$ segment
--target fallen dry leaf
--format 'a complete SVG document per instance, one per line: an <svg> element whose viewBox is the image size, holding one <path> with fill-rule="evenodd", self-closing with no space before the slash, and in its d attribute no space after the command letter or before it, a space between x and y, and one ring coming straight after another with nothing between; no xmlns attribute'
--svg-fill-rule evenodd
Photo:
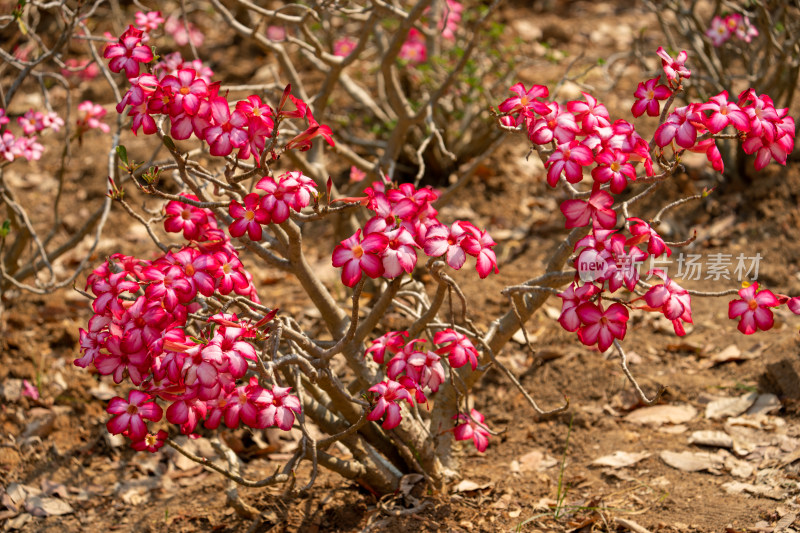
<svg viewBox="0 0 800 533"><path fill-rule="evenodd" d="M758 393L753 392L740 397L726 398L720 398L710 402L706 407L705 417L709 419L719 419L738 416L748 410L755 402L758 397Z"/></svg>
<svg viewBox="0 0 800 533"><path fill-rule="evenodd" d="M651 454L644 452L633 452L615 451L613 454L601 457L593 461L591 465L600 466L605 466L615 468L621 468L630 466L650 456Z"/></svg>
<svg viewBox="0 0 800 533"><path fill-rule="evenodd" d="M690 444L722 448L727 448L729 449L733 447L733 437L722 431L714 431L707 430L703 431L695 431L690 435L688 440Z"/></svg>
<svg viewBox="0 0 800 533"><path fill-rule="evenodd" d="M707 452L692 452L688 451L682 452L674 452L665 450L659 454L660 458L669 466L687 472L707 471L713 474L719 474L724 465L724 460L721 456Z"/></svg>
<svg viewBox="0 0 800 533"><path fill-rule="evenodd" d="M522 472L532 472L537 471L541 472L558 464L558 460L539 450L534 450L522 456L518 459L519 469Z"/></svg>
<svg viewBox="0 0 800 533"><path fill-rule="evenodd" d="M786 491L764 485L756 485L735 481L725 483L721 486L730 494L736 494L747 493L757 496L761 496L777 500L783 500L787 495Z"/></svg>
<svg viewBox="0 0 800 533"><path fill-rule="evenodd" d="M39 517L56 516L70 514L74 511L70 504L62 499L37 496L33 496L28 498L25 503L25 508L31 515Z"/></svg>
<svg viewBox="0 0 800 533"><path fill-rule="evenodd" d="M463 480L454 488L454 492L458 493L461 492L471 492L476 491L483 490L492 486L493 485L491 482L480 484L470 480Z"/></svg>
<svg viewBox="0 0 800 533"><path fill-rule="evenodd" d="M658 405L650 407L646 407L638 409L628 414L624 418L626 421L638 424L645 424L658 426L666 423L677 424L687 422L695 417L697 413L696 409L690 405L686 404L682 405Z"/></svg>
<svg viewBox="0 0 800 533"><path fill-rule="evenodd" d="M760 394L752 406L746 411L745 415L771 414L781 409L782 405L776 394L767 393L765 394Z"/></svg>

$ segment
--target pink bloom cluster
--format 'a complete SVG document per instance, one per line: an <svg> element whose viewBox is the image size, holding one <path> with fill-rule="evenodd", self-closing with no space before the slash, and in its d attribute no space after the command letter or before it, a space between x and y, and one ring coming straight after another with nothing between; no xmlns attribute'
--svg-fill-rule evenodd
<svg viewBox="0 0 800 533"><path fill-rule="evenodd" d="M385 416L382 427L389 429L396 427L402 419L400 402L405 401L412 405L415 401L420 404L428 401L424 391L436 392L446 377L441 356L447 356L448 363L453 368L460 368L468 363L473 371L478 366L478 352L468 337L450 328L436 332L432 342L440 347L433 350L425 350L419 346L426 341L420 338L408 341L408 331L391 331L374 340L364 355L371 355L375 362L382 365L386 363L386 373L387 379L371 387L369 391L375 393L375 404L368 416L368 420L377 421ZM456 428L458 441L473 437L471 432L466 436L468 430ZM476 445L481 452L486 448L486 440L475 440Z"/></svg>
<svg viewBox="0 0 800 533"><path fill-rule="evenodd" d="M167 34L171 35L175 42L179 46L185 46L191 42L193 46L198 47L202 46L204 39L204 35L195 25L188 21L181 20L180 18L170 15L164 23L164 29Z"/></svg>
<svg viewBox="0 0 800 533"><path fill-rule="evenodd" d="M61 74L66 77L71 77L76 76L85 81L93 79L99 74L100 70L96 63L88 59L78 60L80 59L71 58L65 60L65 68L61 69Z"/></svg>
<svg viewBox="0 0 800 533"><path fill-rule="evenodd" d="M457 420L457 425L454 429L454 435L456 440L465 440L472 439L479 452L484 452L488 445L488 439L490 434L484 423L484 415L472 408L469 415L461 413L452 417Z"/></svg>
<svg viewBox="0 0 800 533"><path fill-rule="evenodd" d="M93 271L87 279L87 287L95 296L92 306L94 313L86 330L80 329L81 356L74 364L84 368L92 365L102 375L110 375L117 384L127 377L138 388L129 394L128 400L114 398L106 410L116 416L108 422L109 432L128 435L136 449L153 451L162 445L167 433L148 433L146 420L157 422L163 417L159 401L166 403L166 420L179 425L182 433L191 434L201 420L207 428L216 428L223 422L232 429L241 423L256 428L275 426L288 431L300 409L299 400L282 387L263 388L254 377L240 384L246 377L249 364L258 357L250 340L256 336L256 328L233 315L219 314L210 317L208 326L196 337L186 332L187 316L201 308L200 297L234 292L257 302L257 296L249 274L243 267L227 236L217 226L212 212L181 201L170 201L166 207L165 230L182 234L193 243L149 261L116 254ZM196 198L186 195L186 202L196 202Z"/></svg>
<svg viewBox="0 0 800 533"><path fill-rule="evenodd" d="M140 128L147 134L155 134L157 127L153 116L166 114L170 119L170 135L175 139L184 140L194 136L208 143L211 155L227 156L237 149L236 156L241 159L253 157L259 165L268 138L277 137L279 123L283 118L305 119L306 128L287 142L283 149L309 150L313 138L322 137L333 146L330 127L317 123L307 104L291 95L288 85L277 110L262 101L258 95L252 95L231 105L227 98L219 94L219 82L210 83L211 72L196 61L190 64L184 62L179 54L170 54L153 67L155 74L139 74L139 64L151 61L153 57L149 48L141 44L143 32L131 25L117 42L106 47L105 57L111 59L109 66L115 73L125 70L131 86L116 108L120 114L127 108L132 121L132 131L137 134Z"/></svg>
<svg viewBox="0 0 800 533"><path fill-rule="evenodd" d="M651 286L643 297L624 303L615 302L605 307L602 302L604 291L615 292L624 286L632 292L639 282L638 263L672 252L661 236L645 220L630 218L627 222L629 237L616 230L617 218L612 194L620 194L637 175L634 164L642 162L646 176L654 176L650 145L624 119L611 123L607 109L591 95L584 93L585 100L568 102L566 106L544 100L549 95L547 87L533 85L529 90L519 83L509 88L514 95L498 105L505 126L525 126L532 144L551 146L552 152L546 162L548 184L552 186L563 180L573 184L583 181L586 168L591 168L592 187L586 199L574 198L563 201L560 208L566 219L566 229L591 225L591 232L575 244L576 279L560 296L563 301L559 323L569 331L576 332L582 343L604 351L625 334L631 303L644 298L646 304L637 308L662 314L672 322L676 335L685 335L684 323L692 323L690 294L658 269L652 272L664 282ZM691 103L668 114L655 132L655 144L662 148L670 144L676 154L684 150L705 153L714 168L721 171L724 165L713 136L731 125L743 140L743 150L749 154L756 153L755 168L761 170L772 158L784 165L794 145L794 121L786 109L776 109L770 98L750 89L742 92L736 102L730 101L725 91L702 103ZM658 85L660 77L639 83L632 112L636 116L660 116L660 100L669 99L691 73L685 65L686 51L673 58L661 46L658 50L668 85ZM757 287L740 290L741 300L731 303L731 318L741 317L740 330L748 334L772 326L772 315L766 308L779 304L770 291L756 293Z"/></svg>
<svg viewBox="0 0 800 533"><path fill-rule="evenodd" d="M423 63L427 60L428 52L425 36L420 31L415 28L411 28L404 42L398 55L399 58L413 65ZM455 0L447 0L440 18L436 24L443 38L451 41L455 41L455 35L462 17L463 5L459 2Z"/></svg>
<svg viewBox="0 0 800 533"><path fill-rule="evenodd" d="M454 269L461 269L468 254L476 258L476 268L481 278L498 271L496 257L492 247L496 244L487 232L466 221L456 221L450 227L443 224L437 219L438 211L431 205L439 195L429 187L417 189L411 184L402 184L397 188L387 188L385 183L376 182L365 190L367 207L376 214L353 235L336 246L333 252L332 262L334 267L343 267L341 281L349 287L355 286L365 273L370 278L384 277L390 279L413 271L417 261L417 250L421 248L428 257L444 256L447 263Z"/></svg>
<svg viewBox="0 0 800 533"><path fill-rule="evenodd" d="M77 128L76 134L80 137L86 132L91 129L98 129L104 133L109 133L110 127L101 120L108 112L100 105L88 100L81 102L78 106L78 116L76 124Z"/></svg>
<svg viewBox="0 0 800 533"><path fill-rule="evenodd" d="M759 35L758 29L751 25L749 18L738 13L732 13L724 17L717 16L713 17L710 26L705 34L711 41L715 47L719 47L732 37L735 36L739 39L748 43L755 37Z"/></svg>
<svg viewBox="0 0 800 533"><path fill-rule="evenodd" d="M251 193L244 197L242 204L236 201L232 201L229 207L229 213L234 220L229 227L230 234L234 237L241 237L246 233L252 241L261 241L263 234L262 225L273 223L281 223L289 218L290 210L299 211L304 207L308 206L311 198L317 194L315 183L312 179L297 171L284 173L275 179L270 176L266 176L257 183L255 188L266 193L262 197L257 193Z"/></svg>
<svg viewBox="0 0 800 533"><path fill-rule="evenodd" d="M48 129L58 132L65 122L54 112L43 112L30 109L17 119L17 123L22 129L23 135L18 136L7 129L0 134L0 156L9 162L21 157L29 161L40 160L44 148L37 140L36 134L41 133ZM0 131L10 120L4 109L0 107Z"/></svg>

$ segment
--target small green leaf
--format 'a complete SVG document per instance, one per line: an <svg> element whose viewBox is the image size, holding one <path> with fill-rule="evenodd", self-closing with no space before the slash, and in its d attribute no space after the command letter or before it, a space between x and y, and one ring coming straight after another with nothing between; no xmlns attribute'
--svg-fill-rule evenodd
<svg viewBox="0 0 800 533"><path fill-rule="evenodd" d="M118 156L123 163L126 167L129 163L128 162L127 151L125 146L123 145L118 145L116 148L116 152Z"/></svg>
<svg viewBox="0 0 800 533"><path fill-rule="evenodd" d="M0 237L4 238L5 237L9 234L11 225L9 220L5 220L0 228Z"/></svg>

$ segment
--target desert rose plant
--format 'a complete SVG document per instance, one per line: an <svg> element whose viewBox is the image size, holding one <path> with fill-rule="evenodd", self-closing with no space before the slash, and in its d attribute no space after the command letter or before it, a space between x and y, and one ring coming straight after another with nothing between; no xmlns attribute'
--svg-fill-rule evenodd
<svg viewBox="0 0 800 533"><path fill-rule="evenodd" d="M774 161L784 164L794 145L795 121L766 95L748 87L732 98L725 88L705 99L675 105L696 75L687 51L652 50L662 67L638 85L630 117L614 119L595 94L567 102L551 101L548 86L507 82L510 98L494 92L491 113L481 112L482 93L468 80L493 64L479 45L494 8L468 9L458 1L374 2L365 7L290 5L275 11L242 1L235 6L212 0L217 19L275 59L282 75L264 85L228 86L199 58L205 38L192 12L138 12L119 34L108 36L95 66L114 82L117 123L169 157L137 164L133 144L115 135L107 196L147 229L155 252L137 257L120 250L92 269L85 288L94 313L80 333L81 353L74 364L110 377L121 388L107 406L109 432L126 436L135 450L154 452L166 444L238 484L257 487L284 483L292 491L299 462L310 461L312 473L302 490L312 487L320 465L381 494L396 490L405 474L419 474L438 489L458 474L452 442L465 441L484 453L494 434L469 392L491 366L503 372L541 417L564 411L566 404L543 410L496 356L550 296L562 300L559 324L584 345L617 352L621 367L645 403L654 403L662 392L646 395L629 371L623 346L632 315L662 313L680 336L692 319L692 296L733 296L728 313L745 335L772 327L772 309L782 304L800 313L800 300L752 284L712 294L686 290L658 268L647 273L660 281L648 284L640 267L647 259L668 256L691 241L667 243L658 232L663 214L706 193L667 204L650 216L633 210L680 170L684 151L702 152L717 171L725 168L716 143L725 138L740 142L759 170ZM504 289L510 308L487 327L472 321L468 300L450 271L473 267L478 278L501 275L490 230L467 220L446 219L439 210L474 173L477 166L501 141L523 137L544 163L547 183L567 195L558 212L569 231L537 277ZM223 436L239 428L299 430L299 443L291 459L272 475L258 481L245 476ZM320 318L316 322L281 311L282 302L261 299L255 267L259 263L291 274ZM454 183L443 193L419 181L442 158L462 162ZM211 435L224 464L192 454L172 438L175 434ZM92 102L80 104L77 131L103 130L105 109ZM325 283L308 255L321 249L338 277ZM492 131L465 139L451 121L458 114L459 126L491 123ZM648 142L626 118L652 120L656 132ZM339 96L360 110L360 116L343 118L334 104ZM314 93L297 67L303 60L315 71ZM156 213L138 209L131 196L160 202ZM376 134L374 140L355 137L348 120ZM33 113L20 122L23 132L46 120ZM232 487L227 494L239 512L251 513ZM172 43L189 48L194 58L167 51ZM403 320L384 320L390 311ZM343 459L335 443L350 453Z"/></svg>

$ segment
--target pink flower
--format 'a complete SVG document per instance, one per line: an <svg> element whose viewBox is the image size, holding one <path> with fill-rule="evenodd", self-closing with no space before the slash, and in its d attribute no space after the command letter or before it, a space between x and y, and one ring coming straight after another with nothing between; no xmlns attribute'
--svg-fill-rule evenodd
<svg viewBox="0 0 800 533"><path fill-rule="evenodd" d="M270 222L269 212L260 208L260 203L261 197L256 193L251 193L244 197L243 202L244 206L236 201L232 201L229 207L229 214L234 218L234 222L229 226L229 232L234 237L241 237L246 232L251 240L256 241L261 241L263 234L261 224L266 224Z"/></svg>
<svg viewBox="0 0 800 533"><path fill-rule="evenodd" d="M114 72L119 72L125 69L126 77L131 78L136 77L139 73L139 63L148 63L153 59L153 55L152 51L149 47L140 45L144 33L131 24L126 31L120 37L118 43L111 44L106 47L104 53L104 57L111 60L108 67Z"/></svg>
<svg viewBox="0 0 800 533"><path fill-rule="evenodd" d="M170 107L170 115L178 115L182 110L188 114L193 115L197 113L199 109L201 99L205 98L209 96L209 92L207 84L203 79L196 77L196 71L193 69L188 69L180 68L176 76L170 75L165 76L161 81L161 87L170 89L172 96Z"/></svg>
<svg viewBox="0 0 800 533"><path fill-rule="evenodd" d="M590 346L597 344L600 351L604 353L613 343L614 339L622 340L626 332L626 327L629 316L627 308L619 303L612 303L607 310L604 310L601 302L596 303L586 302L579 305L575 311L583 324L578 330L579 340L585 345Z"/></svg>
<svg viewBox="0 0 800 533"><path fill-rule="evenodd" d="M230 154L234 148L240 148L248 142L247 125L247 119L243 113L239 111L230 112L228 101L223 97L214 97L209 99L212 121L212 125L204 130L203 137L209 144L210 155L225 156Z"/></svg>
<svg viewBox="0 0 800 533"><path fill-rule="evenodd" d="M286 40L286 31L284 27L280 26L271 25L267 27L266 31L267 39L278 42Z"/></svg>
<svg viewBox="0 0 800 533"><path fill-rule="evenodd" d="M577 331L581 325L581 321L576 312L578 306L590 300L593 296L601 291L598 287L591 283L587 283L577 288L573 281L567 288L567 289L558 295L562 300L562 310L558 320L562 327L566 330L572 332Z"/></svg>
<svg viewBox="0 0 800 533"><path fill-rule="evenodd" d="M464 366L468 361L473 371L477 368L478 360L478 352L470 340L464 335L449 328L435 333L433 342L436 344L445 344L435 352L440 355L447 355L450 365L454 368L459 368Z"/></svg>
<svg viewBox="0 0 800 533"><path fill-rule="evenodd" d="M456 414L453 418L457 420L458 425L454 429L454 436L456 440L467 440L472 439L477 449L481 453L485 451L488 446L488 439L490 435L484 424L484 416L475 409L471 409L469 416L465 414Z"/></svg>
<svg viewBox="0 0 800 533"><path fill-rule="evenodd" d="M372 355L373 359L376 363L383 364L385 360L386 351L393 355L401 351L405 343L405 338L409 337L407 331L391 331L373 340L371 346L366 350L365 355Z"/></svg>
<svg viewBox="0 0 800 533"><path fill-rule="evenodd" d="M710 26L705 34L712 42L715 47L721 46L731 36L731 32L728 26L722 18L716 15L712 20Z"/></svg>
<svg viewBox="0 0 800 533"><path fill-rule="evenodd" d="M441 363L439 355L431 351L414 351L407 357L406 375L409 377L421 387L428 387L431 391L436 392L445 379L444 369Z"/></svg>
<svg viewBox="0 0 800 533"><path fill-rule="evenodd" d="M113 398L106 409L109 414L117 415L107 422L107 430L113 434L125 434L135 441L143 440L147 434L147 429L144 419L156 422L161 419L163 413L161 407L153 401L154 397L135 389L129 392L128 401L118 397Z"/></svg>
<svg viewBox="0 0 800 533"><path fill-rule="evenodd" d="M530 140L535 144L543 145L549 143L554 140L560 144L572 141L581 130L577 125L574 115L558 104L554 102L549 104L551 108L551 112L543 115L543 116L528 123L528 132Z"/></svg>
<svg viewBox="0 0 800 533"><path fill-rule="evenodd" d="M405 399L409 404L413 403L409 392L397 381L388 380L378 383L367 390L378 394L375 406L367 416L367 420L376 421L386 415L382 427L387 430L392 429L398 426L402 418L399 402Z"/></svg>
<svg viewBox="0 0 800 533"><path fill-rule="evenodd" d="M0 154L8 161L13 161L17 155L16 146L16 138L12 133L8 131L2 132L2 137L0 137Z"/></svg>
<svg viewBox="0 0 800 533"><path fill-rule="evenodd" d="M299 399L295 396L288 394L291 389L290 387L275 387L270 391L273 397L273 401L266 408L263 416L273 420L269 425L275 425L284 431L290 431L295 419L295 413L300 413L302 409Z"/></svg>
<svg viewBox="0 0 800 533"><path fill-rule="evenodd" d="M650 309L660 311L664 314L666 318L672 321L674 330L677 336L681 336L685 335L685 330L683 326L683 322L692 323L691 306L691 298L689 292L676 283L671 279L667 277L665 273L659 269L654 269L652 272L663 280L664 284L652 286L645 295L644 299Z"/></svg>
<svg viewBox="0 0 800 533"><path fill-rule="evenodd" d="M363 273L372 278L377 278L383 274L384 268L379 256L386 248L388 244L388 238L382 233L370 233L361 240L361 228L356 233L336 246L333 252L332 262L334 267L343 267L341 277L342 283L349 287L354 287L361 278Z"/></svg>
<svg viewBox="0 0 800 533"><path fill-rule="evenodd" d="M632 113L634 117L638 117L646 112L648 116L655 117L659 116L660 110L660 105L659 100L664 100L670 97L673 93L664 85L655 85L659 82L659 77L639 83L634 95L637 99L632 108Z"/></svg>
<svg viewBox="0 0 800 533"><path fill-rule="evenodd" d="M412 65L420 64L427 60L427 50L424 38L420 32L414 28L411 28L408 35L399 52L398 57Z"/></svg>
<svg viewBox="0 0 800 533"><path fill-rule="evenodd" d="M626 187L629 179L633 182L636 178L636 174L634 168L628 161L628 155L621 151L602 151L595 159L598 164L592 171L592 176L595 181L601 183L606 183L610 182L610 189L613 194L621 194Z"/></svg>
<svg viewBox="0 0 800 533"><path fill-rule="evenodd" d="M673 81L678 80L681 78L689 78L691 75L691 71L684 66L684 65L688 55L686 51L681 51L676 58L672 58L661 45L656 53L662 60L662 65L668 80Z"/></svg>
<svg viewBox="0 0 800 533"><path fill-rule="evenodd" d="M22 396L26 396L34 400L38 400L40 396L38 388L27 380L23 380L22 385Z"/></svg>
<svg viewBox="0 0 800 533"><path fill-rule="evenodd" d="M100 120L108 113L103 107L88 100L87 100L78 105L78 115L77 124L79 135L90 129L98 129L107 134L110 130L108 125Z"/></svg>
<svg viewBox="0 0 800 533"><path fill-rule="evenodd" d="M611 208L614 202L613 197L606 191L599 189L599 183L595 183L595 185L588 201L577 199L566 200L561 204L560 208L566 219L565 227L568 229L587 225L592 220L595 227L609 229L613 229L616 224L616 214Z"/></svg>
<svg viewBox="0 0 800 533"><path fill-rule="evenodd" d="M366 177L366 173L357 167L355 166L351 166L350 171L349 177L350 181L354 182L358 182L363 181Z"/></svg>
<svg viewBox="0 0 800 533"><path fill-rule="evenodd" d="M174 16L170 16L164 23L164 28L165 32L171 35L178 46L185 46L190 42L197 48L201 47L204 41L204 35L195 25L190 22L182 20ZM188 26L188 34L186 29Z"/></svg>
<svg viewBox="0 0 800 533"><path fill-rule="evenodd" d="M163 430L159 430L156 434L148 433L143 439L134 441L131 445L134 450L141 451L147 451L151 453L154 453L164 445L165 441L168 437L168 433Z"/></svg>
<svg viewBox="0 0 800 533"><path fill-rule="evenodd" d="M158 28L164 21L160 11L151 11L144 13L138 10L135 14L135 23L141 31L147 32L158 29Z"/></svg>
<svg viewBox="0 0 800 533"><path fill-rule="evenodd" d="M250 285L244 273L243 265L237 257L224 251L213 254L218 268L212 273L217 282L217 288L221 294L226 295L235 290L237 294L243 294Z"/></svg>
<svg viewBox="0 0 800 533"><path fill-rule="evenodd" d="M476 257L476 269L481 279L486 278L491 272L498 273L497 259L493 248L496 244L487 231L481 230L470 223L461 221L460 225L470 234L463 239L461 245L468 254Z"/></svg>
<svg viewBox="0 0 800 533"><path fill-rule="evenodd" d="M500 112L508 114L519 114L520 118L517 123L518 125L525 116L531 116L534 112L540 115L545 115L550 113L551 109L549 105L536 98L545 98L549 95L549 91L547 87L539 85L533 85L527 91L522 83L517 83L508 89L513 93L518 95L507 99L498 106Z"/></svg>
<svg viewBox="0 0 800 533"><path fill-rule="evenodd" d="M579 183L583 178L582 167L591 165L594 161L592 150L575 140L563 144L559 144L544 165L547 167L547 182L551 187L555 187L560 177L563 173L569 183Z"/></svg>
<svg viewBox="0 0 800 533"><path fill-rule="evenodd" d="M724 171L724 163L714 138L708 138L701 141L689 149L689 151L697 153L704 153L711 164L713 169L719 172Z"/></svg>
<svg viewBox="0 0 800 533"><path fill-rule="evenodd" d="M594 131L599 127L606 127L610 125L610 118L607 108L601 104L590 94L583 92L582 93L586 101L570 101L567 105L569 111L575 115L577 121L581 122L582 133L589 134Z"/></svg>
<svg viewBox="0 0 800 533"><path fill-rule="evenodd" d="M411 274L417 262L417 255L415 249L419 247L410 232L404 227L401 226L384 232L388 240L387 246L381 257L384 269L383 277L390 279L400 276L403 272Z"/></svg>
<svg viewBox="0 0 800 533"><path fill-rule="evenodd" d="M633 237L627 240L627 245L634 245L644 242L648 242L648 253L655 257L659 256L665 252L667 253L667 257L671 256L672 251L665 243L662 237L646 222L640 218L632 217L627 220L634 223L630 227L630 231Z"/></svg>
<svg viewBox="0 0 800 533"><path fill-rule="evenodd" d="M334 42L333 48L335 56L346 57L355 49L357 45L357 41L348 37L343 37Z"/></svg>
<svg viewBox="0 0 800 533"><path fill-rule="evenodd" d="M778 306L779 302L776 296L770 291L766 289L759 291L757 281L751 285L738 291L741 299L729 302L729 319L740 318L738 329L745 335L753 334L760 329L764 331L771 329L774 323L773 314L768 308Z"/></svg>
<svg viewBox="0 0 800 533"><path fill-rule="evenodd" d="M690 105L676 108L667 118L665 122L658 127L655 133L655 141L658 146L663 147L671 143L674 139L677 145L684 149L691 148L695 144L698 133L698 129L705 129L704 123L704 116L699 112L697 104L690 104Z"/></svg>
<svg viewBox="0 0 800 533"><path fill-rule="evenodd" d="M424 250L427 255L431 257L446 256L446 261L449 266L457 270L462 267L466 259L466 252L464 246L464 241L468 234L466 230L458 220L449 227L441 224L429 228L426 234L426 239L424 245Z"/></svg>
<svg viewBox="0 0 800 533"><path fill-rule="evenodd" d="M730 124L740 131L746 132L750 130L750 122L747 114L740 109L735 103L728 101L728 95L727 91L723 91L715 96L710 98L709 102L699 105L696 109L699 111L709 110L713 113L705 119L704 124L711 133L717 133L726 127Z"/></svg>
<svg viewBox="0 0 800 533"><path fill-rule="evenodd" d="M198 240L202 226L206 224L208 220L208 213L203 209L199 208L177 201L171 201L166 204L165 211L166 217L164 223L165 231L175 233L183 233L185 240ZM189 199L197 200L196 196Z"/></svg>

